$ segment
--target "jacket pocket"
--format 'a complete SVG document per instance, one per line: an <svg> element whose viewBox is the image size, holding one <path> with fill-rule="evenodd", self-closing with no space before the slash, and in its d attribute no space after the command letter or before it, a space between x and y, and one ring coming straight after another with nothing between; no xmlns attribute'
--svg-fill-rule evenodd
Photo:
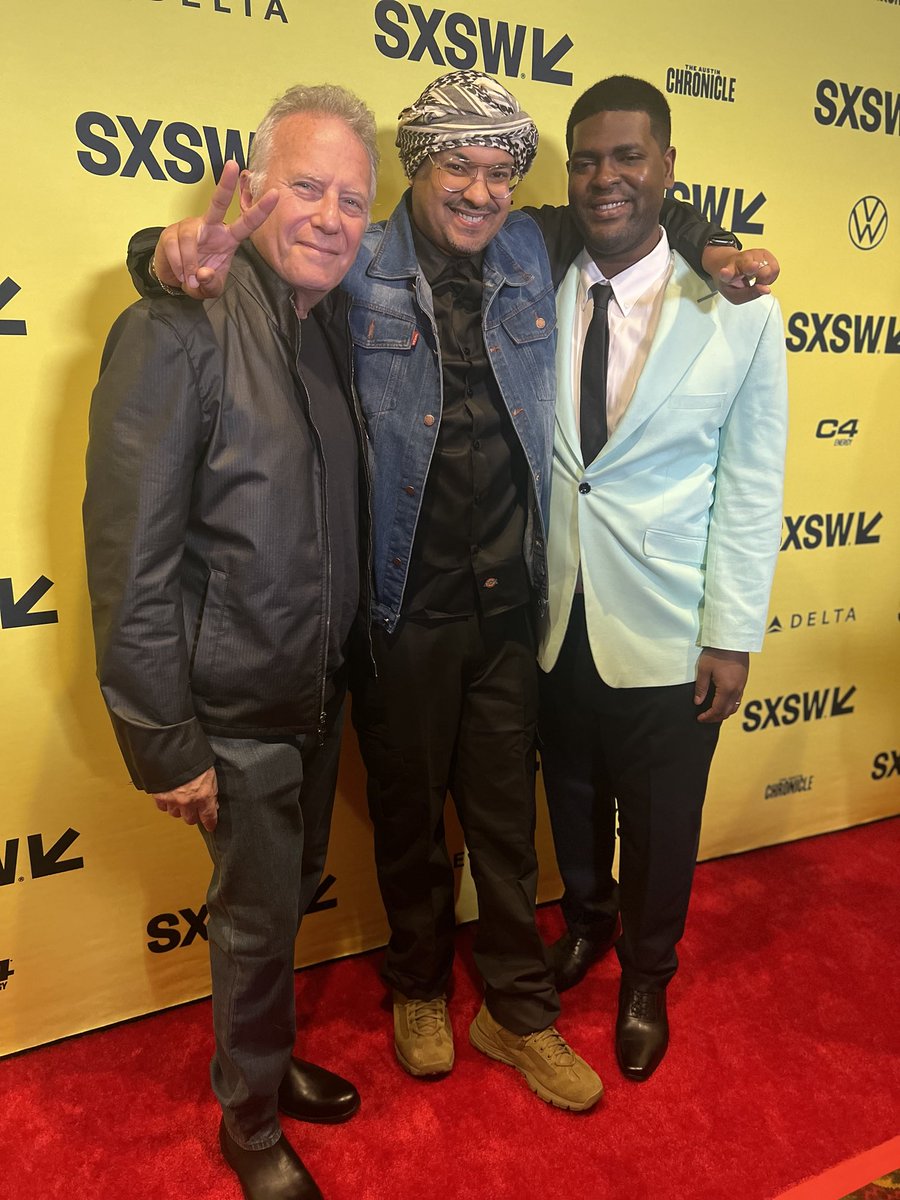
<svg viewBox="0 0 900 1200"><path fill-rule="evenodd" d="M697 409L701 410L719 408L727 396L725 392L701 394L687 393L676 393L670 394L669 403L675 409Z"/></svg>
<svg viewBox="0 0 900 1200"><path fill-rule="evenodd" d="M646 557L663 559L694 566L701 566L704 560L707 542L706 537L699 537L662 530L648 529L645 533L643 541L643 551Z"/></svg>
<svg viewBox="0 0 900 1200"><path fill-rule="evenodd" d="M530 301L513 312L504 312L500 318L500 326L508 339L509 354L508 359L512 384L535 395L542 401L553 401L555 397L555 377L556 323L555 300L552 290L535 300Z"/></svg>
<svg viewBox="0 0 900 1200"><path fill-rule="evenodd" d="M228 576L223 572L211 568L197 617L190 654L189 674L192 686L200 694L209 695L214 683L217 659L225 618Z"/></svg>
<svg viewBox="0 0 900 1200"><path fill-rule="evenodd" d="M351 306L349 319L361 404L368 417L396 408L400 394L401 383L409 384L409 379L405 379L417 341L415 321L403 316L355 304Z"/></svg>

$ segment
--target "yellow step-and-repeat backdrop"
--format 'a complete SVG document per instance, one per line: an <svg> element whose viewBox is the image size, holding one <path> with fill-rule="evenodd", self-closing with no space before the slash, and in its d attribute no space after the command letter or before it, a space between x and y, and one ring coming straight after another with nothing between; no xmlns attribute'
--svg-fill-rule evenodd
<svg viewBox="0 0 900 1200"><path fill-rule="evenodd" d="M752 243L773 247L782 260L792 412L784 535L765 651L754 663L743 712L726 726L710 788L702 854L717 855L871 820L900 808L900 739L895 708L900 659L897 457L900 435L900 8L896 0L762 0L745 13L703 0L676 10L665 0L551 5L531 0L468 0L460 12L405 0L348 0L328 6L304 0L6 0L0 20L6 97L0 130L5 179L0 200L0 361L3 369L0 570L0 1054L203 995L208 989L203 902L209 867L199 835L164 817L128 782L96 687L80 529L87 410L105 335L116 314L134 298L122 261L131 231L203 210L224 157L245 158L252 129L272 98L294 82L336 81L360 92L377 111L384 160L375 217L388 215L404 186L393 146L394 117L433 77L454 66L485 68L512 88L542 128L541 151L521 195L523 203L565 200L564 124L574 98L600 76L622 72L647 77L667 92L673 109L679 194ZM362 775L354 745L347 744L327 877L298 943L298 962L309 962L381 944L387 931L374 879ZM546 822L542 816L543 897L558 893ZM457 831L461 914L473 914L473 896Z"/></svg>

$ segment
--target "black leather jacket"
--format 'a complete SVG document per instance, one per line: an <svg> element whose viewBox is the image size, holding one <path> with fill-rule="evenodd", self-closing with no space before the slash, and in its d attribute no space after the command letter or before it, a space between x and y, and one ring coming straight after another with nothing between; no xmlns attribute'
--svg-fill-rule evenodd
<svg viewBox="0 0 900 1200"><path fill-rule="evenodd" d="M214 762L206 733L251 737L315 732L324 726L326 686L334 664L328 662L331 552L322 447L297 364L300 332L289 289L248 244L237 253L222 297L202 303L167 297L141 300L118 318L108 338L91 409L84 520L99 681L135 786L155 793L191 780ZM312 309L332 348L357 428L364 518L368 511L363 426L353 389L346 298L338 289ZM363 561L360 574L364 594L370 570Z"/></svg>

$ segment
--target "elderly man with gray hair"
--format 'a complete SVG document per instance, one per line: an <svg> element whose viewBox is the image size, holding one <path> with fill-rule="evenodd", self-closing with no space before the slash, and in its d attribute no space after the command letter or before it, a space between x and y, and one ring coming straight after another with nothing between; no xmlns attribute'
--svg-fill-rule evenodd
<svg viewBox="0 0 900 1200"><path fill-rule="evenodd" d="M318 886L326 852L339 755L348 640L361 594L360 511L367 511L362 419L352 397L347 295L335 289L354 260L366 229L377 163L374 117L361 101L341 88L292 88L268 113L241 184L241 208L249 213L262 191L271 215L259 226L259 209L238 231L250 239L237 251L221 296L198 303L164 295L135 304L118 319L107 342L91 411L84 518L99 680L134 786L152 795L159 810L201 827L214 867L208 898L215 1052L211 1081L223 1112L219 1143L248 1200L305 1200L322 1194L282 1132L278 1112L303 1120L334 1123L354 1115L360 1099L352 1083L292 1056L295 1037L294 946L298 925Z"/></svg>

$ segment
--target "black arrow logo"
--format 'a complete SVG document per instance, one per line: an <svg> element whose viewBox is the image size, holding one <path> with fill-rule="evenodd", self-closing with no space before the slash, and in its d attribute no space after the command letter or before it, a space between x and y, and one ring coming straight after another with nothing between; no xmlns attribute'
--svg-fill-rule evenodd
<svg viewBox="0 0 900 1200"><path fill-rule="evenodd" d="M865 512L860 512L857 516L857 525L855 541L857 545L862 544L874 544L880 542L880 535L872 534L872 531L881 520L883 515L880 511L866 523L865 518Z"/></svg>
<svg viewBox="0 0 900 1200"><path fill-rule="evenodd" d="M763 234L763 224L759 222L754 222L750 220L766 201L765 193L760 192L744 206L744 190L738 187L735 191L732 227L734 232L758 235Z"/></svg>
<svg viewBox="0 0 900 1200"><path fill-rule="evenodd" d="M889 354L900 354L900 329L897 328L897 317L891 316L889 325L886 336L885 352Z"/></svg>
<svg viewBox="0 0 900 1200"><path fill-rule="evenodd" d="M332 874L327 874L322 880L311 902L306 911L307 915L332 909L337 907L338 902L336 898L323 899L336 882L336 877Z"/></svg>
<svg viewBox="0 0 900 1200"><path fill-rule="evenodd" d="M61 836L51 848L44 852L42 834L29 835L27 839L28 843L32 878L36 879L85 867L81 857L60 861L63 855L79 836L79 833L70 827Z"/></svg>
<svg viewBox="0 0 900 1200"><path fill-rule="evenodd" d="M556 70L556 66L565 56L574 45L569 35L563 35L554 46L545 52L544 47L545 30L534 27L532 41L532 78L536 81L571 86L572 82L572 73Z"/></svg>
<svg viewBox="0 0 900 1200"><path fill-rule="evenodd" d="M21 289L19 285L8 276L0 284L0 311L4 308L15 296ZM27 334L26 322L22 320L16 320L2 319L0 323L0 336L7 335L20 336Z"/></svg>
<svg viewBox="0 0 900 1200"><path fill-rule="evenodd" d="M0 578L0 627L7 629L54 623L58 623L58 613L55 609L35 613L30 610L53 585L52 581L42 574L38 579L18 600L14 599L11 578Z"/></svg>

